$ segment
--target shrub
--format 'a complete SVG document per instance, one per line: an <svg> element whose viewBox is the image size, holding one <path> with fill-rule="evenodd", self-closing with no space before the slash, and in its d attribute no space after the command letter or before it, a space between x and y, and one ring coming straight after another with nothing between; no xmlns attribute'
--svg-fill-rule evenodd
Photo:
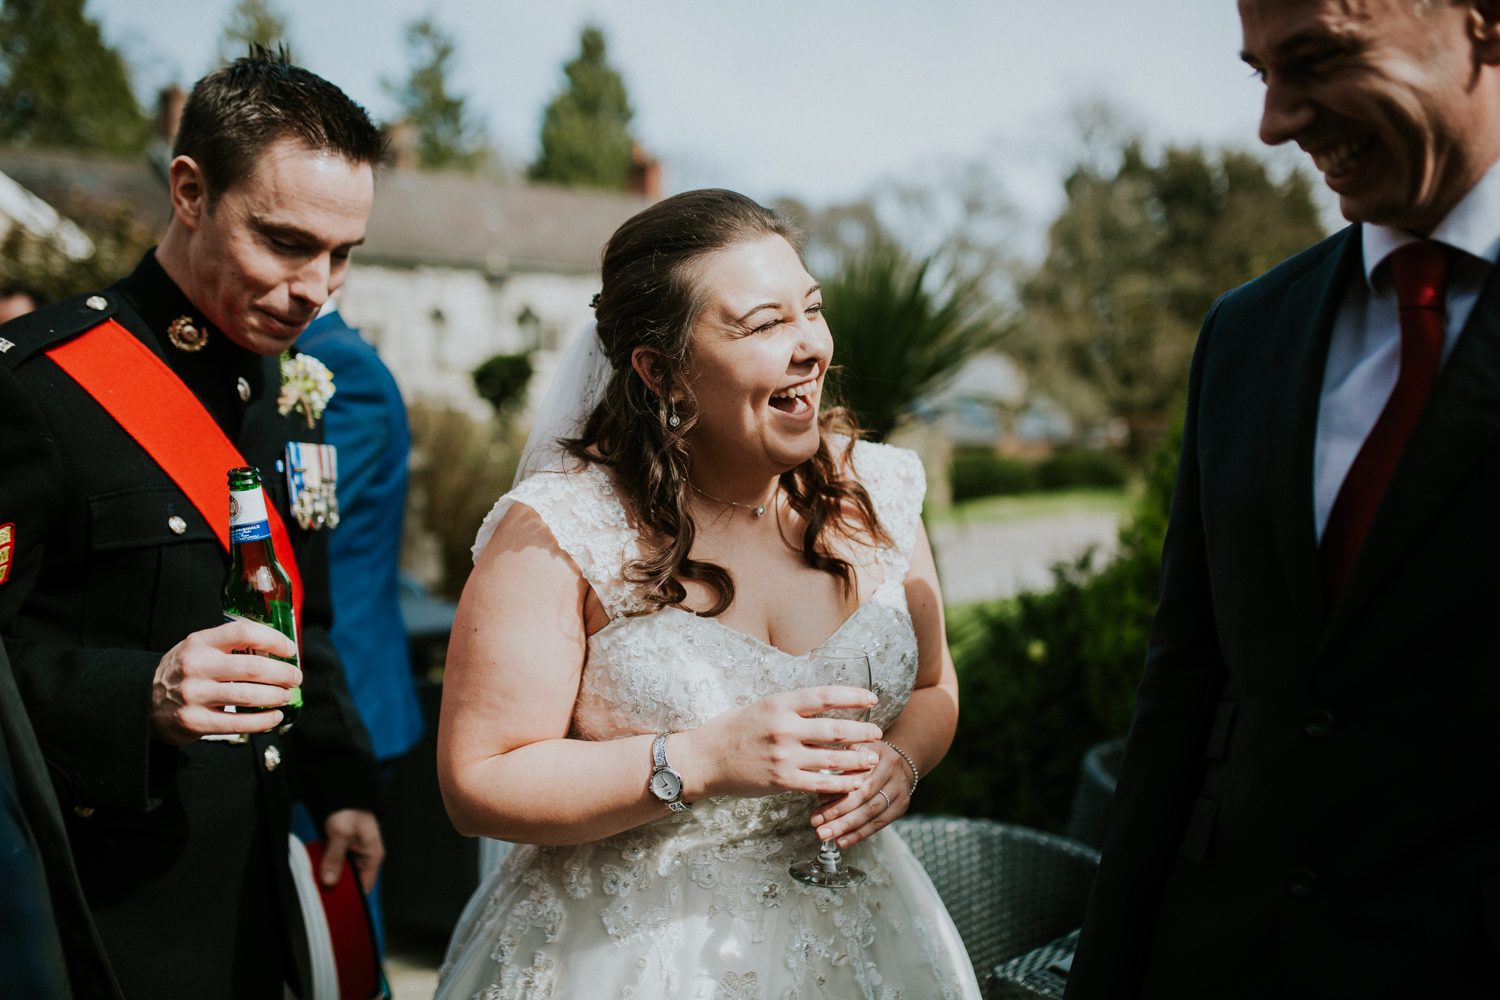
<svg viewBox="0 0 1500 1000"><path fill-rule="evenodd" d="M534 370L529 353L494 355L479 365L471 374L477 394L492 404L498 416L506 416L514 412L524 400L526 391Z"/></svg>
<svg viewBox="0 0 1500 1000"><path fill-rule="evenodd" d="M1065 830L1082 754L1094 743L1123 735L1127 731L1142 670L1149 626L1157 604L1161 553L1181 439L1180 429L1161 442L1148 465L1146 491L1131 521L1121 528L1119 556L1099 572L1088 570L1088 553L1075 564L1056 566L1054 589L954 611L948 632L958 672L961 712L953 745L941 766L921 782L912 810L986 817L1058 832Z"/></svg>
<svg viewBox="0 0 1500 1000"><path fill-rule="evenodd" d="M403 545L403 567L417 572L438 596L457 600L472 568L470 549L482 520L499 497L510 489L524 437L508 420L478 421L457 410L418 403L408 407L412 452ZM421 569L411 564L421 561L429 564Z"/></svg>
<svg viewBox="0 0 1500 1000"><path fill-rule="evenodd" d="M1083 449L1066 449L1058 452L1037 467L1036 474L1041 489L1058 490L1088 487L1107 488L1120 488L1126 484L1127 469L1123 460L1113 453Z"/></svg>
<svg viewBox="0 0 1500 1000"><path fill-rule="evenodd" d="M1013 328L1013 322L993 301L982 278L964 275L937 255L914 260L893 243L878 243L863 253L850 256L838 274L822 277L824 305L833 335L837 397L855 413L864 431L876 440L885 440L915 400L944 382L974 356L999 345Z"/></svg>
<svg viewBox="0 0 1500 1000"><path fill-rule="evenodd" d="M1018 494L1036 489L1037 479L1032 466L1018 460L1001 457L985 450L958 450L954 455L950 470L952 497L954 502L989 496Z"/></svg>

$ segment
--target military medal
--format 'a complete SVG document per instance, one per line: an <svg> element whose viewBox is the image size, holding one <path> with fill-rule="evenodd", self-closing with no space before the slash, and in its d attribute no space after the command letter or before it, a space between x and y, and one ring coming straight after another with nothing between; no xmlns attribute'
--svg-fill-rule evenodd
<svg viewBox="0 0 1500 1000"><path fill-rule="evenodd" d="M307 531L338 527L340 519L336 490L337 478L337 452L335 446L293 441L286 444L286 472L292 512L300 526Z"/></svg>
<svg viewBox="0 0 1500 1000"><path fill-rule="evenodd" d="M0 584L4 583L8 578L11 569L14 544L14 535L15 531L13 523L8 523L0 526Z"/></svg>
<svg viewBox="0 0 1500 1000"><path fill-rule="evenodd" d="M177 349L190 353L196 353L206 345L208 334L207 330L196 325L189 316L181 316L172 322L167 330L169 340Z"/></svg>

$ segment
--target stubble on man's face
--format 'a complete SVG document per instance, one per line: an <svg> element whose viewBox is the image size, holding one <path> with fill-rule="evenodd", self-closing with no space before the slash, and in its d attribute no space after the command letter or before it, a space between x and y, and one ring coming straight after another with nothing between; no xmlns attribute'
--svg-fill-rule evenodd
<svg viewBox="0 0 1500 1000"><path fill-rule="evenodd" d="M373 173L369 164L355 164L335 154L312 151L294 139L282 139L265 149L251 174L225 189L194 235L191 265L199 306L231 340L255 352L271 356L290 347L345 278L350 250L362 241L373 198Z"/></svg>
<svg viewBox="0 0 1500 1000"><path fill-rule="evenodd" d="M1428 13L1418 14L1408 0L1239 0L1244 40L1243 58L1265 78L1268 91L1259 135L1271 146L1293 140L1311 156L1350 222L1375 222L1429 233L1495 159L1497 128L1483 119L1487 104L1476 95L1477 69L1468 30L1469 7L1441 2Z"/></svg>

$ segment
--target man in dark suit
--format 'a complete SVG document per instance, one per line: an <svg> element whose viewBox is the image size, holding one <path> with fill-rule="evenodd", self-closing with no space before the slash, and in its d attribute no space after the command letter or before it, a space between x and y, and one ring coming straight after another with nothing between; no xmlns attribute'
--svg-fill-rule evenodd
<svg viewBox="0 0 1500 1000"><path fill-rule="evenodd" d="M1299 143L1336 193L1352 226L1221 299L1206 318L1192 369L1184 445L1164 557L1162 591L1104 853L1068 987L1069 998L1417 997L1494 995L1500 987L1500 632L1500 272L1500 3L1480 0L1240 0L1245 58L1267 83L1262 139Z"/></svg>
<svg viewBox="0 0 1500 1000"><path fill-rule="evenodd" d="M368 887L383 855L374 809L379 794L373 756L329 637L326 534L294 523L284 472L288 441L318 442L322 432L318 395L299 383L299 365L278 362L342 279L350 250L363 236L383 141L362 110L328 82L262 52L209 75L195 86L184 108L169 175L174 214L161 244L129 276L101 293L74 297L0 327L0 522L10 529L11 550L0 572L0 623L21 693L61 801L82 885L111 963L127 1000L282 999L284 983L305 998L310 982L307 942L287 859L292 798L306 801L329 842L325 885L348 853ZM299 642L254 622L225 622L220 596L227 567L228 489L205 506L189 470L210 439L261 471L268 503L284 523L303 587ZM199 429L150 428L151 406L126 413L117 402L148 381L180 404ZM102 345L135 360L93 385L84 373ZM300 720L286 731L280 709L298 683L305 699ZM221 463L202 471L213 489L227 480ZM243 652L299 656L299 666ZM255 714L225 712L224 706L275 708Z"/></svg>

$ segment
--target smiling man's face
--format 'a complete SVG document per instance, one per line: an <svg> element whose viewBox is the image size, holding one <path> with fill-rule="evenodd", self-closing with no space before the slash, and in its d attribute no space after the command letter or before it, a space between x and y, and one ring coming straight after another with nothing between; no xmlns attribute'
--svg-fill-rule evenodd
<svg viewBox="0 0 1500 1000"><path fill-rule="evenodd" d="M1239 0L1244 43L1243 58L1264 77L1267 87L1260 137L1271 146L1293 140L1311 155L1349 220L1399 226L1425 235L1433 230L1500 154L1500 130L1497 126L1494 73L1476 39L1491 27L1475 5L1437 0L1421 13L1410 0Z"/></svg>
<svg viewBox="0 0 1500 1000"><path fill-rule="evenodd" d="M196 165L184 157L173 163L174 198L178 203L177 218L191 230L185 261L188 296L209 320L237 344L264 355L277 354L289 347L343 282L351 249L362 241L373 198L373 173L369 164L356 164L336 154L311 150L294 138L277 140L260 153L250 174L227 187L209 209Z"/></svg>

